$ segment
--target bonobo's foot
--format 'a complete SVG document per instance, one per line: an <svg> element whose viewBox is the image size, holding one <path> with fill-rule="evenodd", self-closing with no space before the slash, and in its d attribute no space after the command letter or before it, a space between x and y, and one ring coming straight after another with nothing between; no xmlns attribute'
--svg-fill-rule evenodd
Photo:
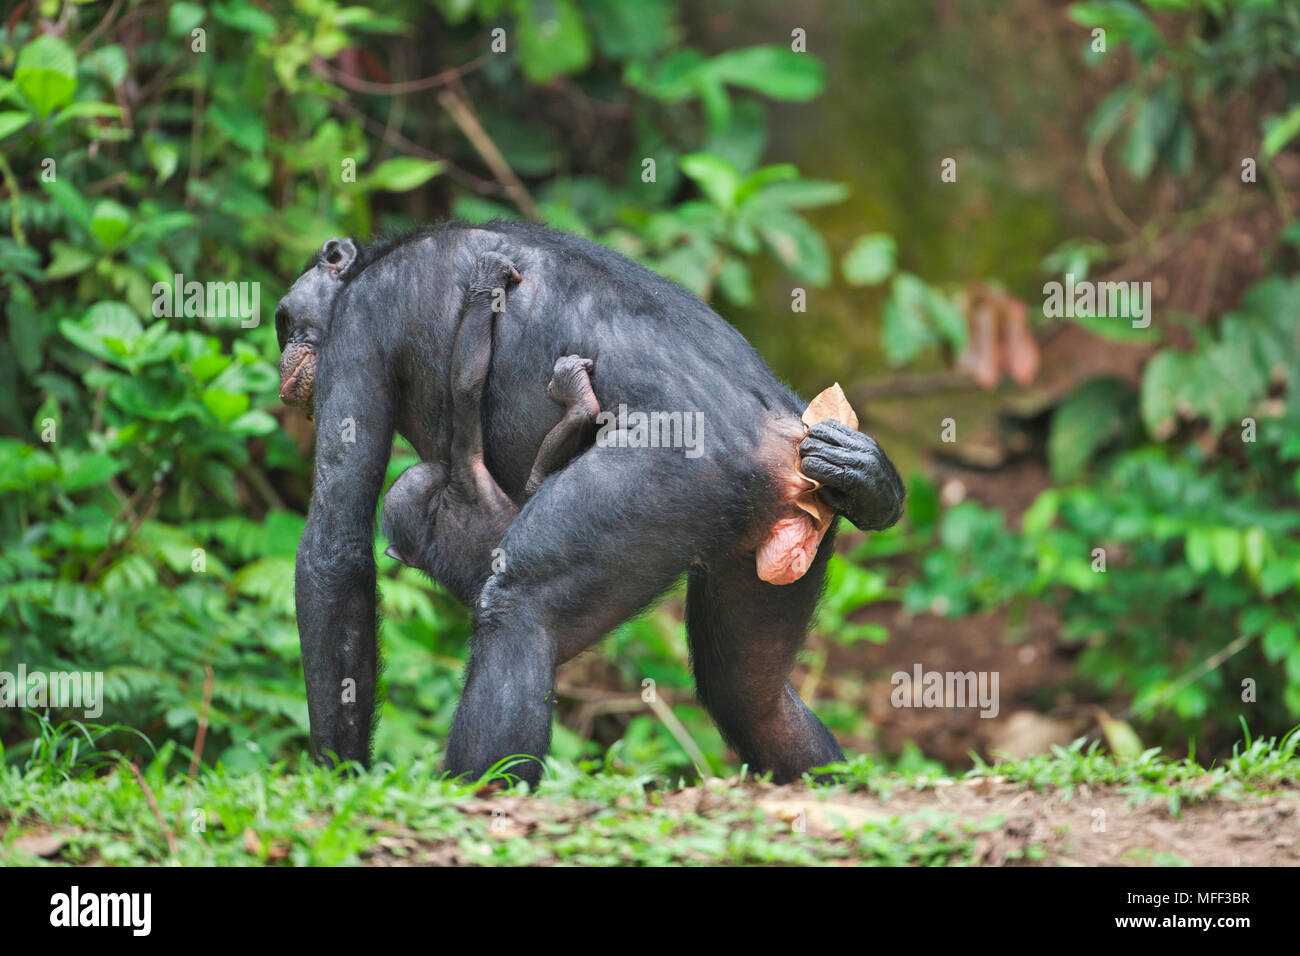
<svg viewBox="0 0 1300 956"><path fill-rule="evenodd" d="M513 285L522 281L522 276L513 262L502 253L488 252L481 255L476 261L470 276L468 292L472 295L490 294L498 289L507 290Z"/></svg>
<svg viewBox="0 0 1300 956"><path fill-rule="evenodd" d="M896 470L878 444L871 437L829 419L811 427L799 446L802 474L823 483L819 492L830 506L844 515L861 530L883 530L895 524L902 515L905 490Z"/></svg>
<svg viewBox="0 0 1300 956"><path fill-rule="evenodd" d="M590 376L594 371L594 361L575 355L569 355L558 358L553 369L553 375L547 386L547 393L551 400L567 409L586 404L596 405L593 414L599 414L599 409L591 387Z"/></svg>

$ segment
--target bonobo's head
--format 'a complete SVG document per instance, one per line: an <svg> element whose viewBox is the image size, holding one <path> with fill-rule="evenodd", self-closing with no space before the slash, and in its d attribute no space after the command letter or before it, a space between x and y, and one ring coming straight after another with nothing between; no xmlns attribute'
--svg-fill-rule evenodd
<svg viewBox="0 0 1300 956"><path fill-rule="evenodd" d="M385 552L389 557L432 574L430 549L434 539L434 531L442 493L449 480L448 468L439 463L421 462L409 468L398 477L383 500L381 515L381 530L389 544Z"/></svg>
<svg viewBox="0 0 1300 956"><path fill-rule="evenodd" d="M335 238L327 241L311 266L298 279L278 304L275 311L276 332L282 355L280 369L281 378L280 397L286 405L312 408L317 355L328 329L334 302L358 256L357 246L352 240Z"/></svg>

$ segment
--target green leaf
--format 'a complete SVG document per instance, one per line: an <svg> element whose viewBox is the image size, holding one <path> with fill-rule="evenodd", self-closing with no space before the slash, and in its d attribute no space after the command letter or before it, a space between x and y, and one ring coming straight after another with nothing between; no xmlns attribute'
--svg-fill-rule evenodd
<svg viewBox="0 0 1300 956"><path fill-rule="evenodd" d="M767 141L768 123L767 111L758 100L747 97L736 102L731 113L731 119L725 128L713 131L701 147L701 152L711 153L729 161L741 172L753 170L760 160ZM656 155L656 151L640 150L633 155L639 156Z"/></svg>
<svg viewBox="0 0 1300 956"><path fill-rule="evenodd" d="M95 255L84 249L56 239L51 242L53 258L45 272L45 279L50 280L59 279L82 272L95 262Z"/></svg>
<svg viewBox="0 0 1300 956"><path fill-rule="evenodd" d="M112 249L126 232L130 223L130 215L127 209L113 200L102 200L96 205L91 218L91 230L105 248Z"/></svg>
<svg viewBox="0 0 1300 956"><path fill-rule="evenodd" d="M729 211L734 208L741 181L739 173L731 163L720 157L705 153L694 153L681 157L679 164L682 171L699 185L702 191L715 205L724 210Z"/></svg>
<svg viewBox="0 0 1300 956"><path fill-rule="evenodd" d="M1189 376L1190 360L1188 356L1171 350L1163 350L1150 361L1143 375L1141 398L1142 418L1149 433L1159 441L1171 436L1177 425L1179 396Z"/></svg>
<svg viewBox="0 0 1300 956"><path fill-rule="evenodd" d="M278 431L280 427L279 422L266 412L258 410L251 410L241 415L229 423L231 431L238 434L266 435Z"/></svg>
<svg viewBox="0 0 1300 956"><path fill-rule="evenodd" d="M230 366L233 360L232 356L216 353L209 353L200 356L190 363L190 371L197 382L204 383L210 381Z"/></svg>
<svg viewBox="0 0 1300 956"><path fill-rule="evenodd" d="M751 274L749 268L742 260L728 257L718 275L718 286L723 295L731 302L740 306L750 306L755 298Z"/></svg>
<svg viewBox="0 0 1300 956"><path fill-rule="evenodd" d="M201 24L207 13L201 4L187 2L170 3L168 14L168 31L175 36L185 36L190 34L192 30Z"/></svg>
<svg viewBox="0 0 1300 956"><path fill-rule="evenodd" d="M1147 58L1164 47L1164 42L1157 28L1143 10L1128 0L1091 0L1091 2L1074 2L1069 5L1068 14L1075 22L1086 27L1101 27L1105 29L1112 44L1128 42L1141 59Z"/></svg>
<svg viewBox="0 0 1300 956"><path fill-rule="evenodd" d="M760 188L756 197L759 201L784 208L795 209L814 208L842 202L850 193L849 187L842 183L809 179L794 179L767 184Z"/></svg>
<svg viewBox="0 0 1300 956"><path fill-rule="evenodd" d="M393 192L404 192L417 188L441 172L445 166L444 162L424 160L412 157L398 157L380 163L364 180L364 188L373 190L377 189Z"/></svg>
<svg viewBox="0 0 1300 956"><path fill-rule="evenodd" d="M860 236L842 259L841 267L846 280L852 285L858 286L879 284L892 275L896 267L897 244L894 238L889 234L878 233Z"/></svg>
<svg viewBox="0 0 1300 956"><path fill-rule="evenodd" d="M965 350L967 329L964 313L955 299L932 287L927 288L927 318L957 354Z"/></svg>
<svg viewBox="0 0 1300 956"><path fill-rule="evenodd" d="M1132 86L1124 85L1110 93L1094 111L1085 126L1085 132L1089 145L1103 144L1111 139L1118 131L1134 95ZM1082 275L1076 271L1076 276Z"/></svg>
<svg viewBox="0 0 1300 956"><path fill-rule="evenodd" d="M1036 536L1041 535L1050 529L1060 511L1061 493L1058 489L1049 488L1041 492L1033 504L1027 509L1022 518L1022 531L1027 536Z"/></svg>
<svg viewBox="0 0 1300 956"><path fill-rule="evenodd" d="M1185 557L1188 564L1197 574L1204 574L1209 571L1213 560L1212 535L1212 529L1198 527L1189 529L1185 541Z"/></svg>
<svg viewBox="0 0 1300 956"><path fill-rule="evenodd" d="M226 25L245 32L260 36L269 36L275 33L276 20L269 14L245 0L233 0L231 2L214 6L211 10L217 19Z"/></svg>
<svg viewBox="0 0 1300 956"><path fill-rule="evenodd" d="M52 181L41 180L41 186L59 208L72 220L89 231L91 222L91 213L89 205L79 191L63 177Z"/></svg>
<svg viewBox="0 0 1300 956"><path fill-rule="evenodd" d="M798 179L799 174L798 167L791 163L781 163L766 166L756 170L743 178L737 193L737 202L740 203L772 184Z"/></svg>
<svg viewBox="0 0 1300 956"><path fill-rule="evenodd" d="M267 128L262 116L246 104L239 102L215 103L210 109L208 114L213 126L227 138L252 155L259 156L264 152L267 136Z"/></svg>
<svg viewBox="0 0 1300 956"><path fill-rule="evenodd" d="M1230 527L1221 527L1212 530L1210 536L1211 548L1215 566L1222 576L1230 576L1240 564L1242 553L1242 540L1240 530Z"/></svg>
<svg viewBox="0 0 1300 956"><path fill-rule="evenodd" d="M32 121L32 115L24 111L5 111L0 113L0 140L22 128Z"/></svg>
<svg viewBox="0 0 1300 956"><path fill-rule="evenodd" d="M1254 577L1259 577L1265 565L1266 557L1270 550L1267 534L1261 527L1250 527L1243 533L1243 562L1248 572Z"/></svg>
<svg viewBox="0 0 1300 956"><path fill-rule="evenodd" d="M826 75L824 67L815 57L776 46L765 45L724 52L708 62L704 70L711 76L727 84L750 89L774 99L796 101L810 100L820 94L825 85Z"/></svg>
<svg viewBox="0 0 1300 956"><path fill-rule="evenodd" d="M80 70L91 75L101 77L110 87L116 87L124 81L128 70L128 60L125 50L119 44L110 44L96 49L83 59L79 65Z"/></svg>
<svg viewBox="0 0 1300 956"><path fill-rule="evenodd" d="M157 174L156 182L161 183L169 179L174 173L177 167L179 156L179 149L171 143L153 136L145 138L145 150L150 162Z"/></svg>
<svg viewBox="0 0 1300 956"><path fill-rule="evenodd" d="M902 365L916 356L923 350L937 341L925 317L927 308L928 290L924 282L917 277L907 273L898 273L893 279L889 298L885 304L882 315L882 337L887 361L894 366Z"/></svg>
<svg viewBox="0 0 1300 956"><path fill-rule="evenodd" d="M1261 648L1266 658L1271 662L1276 663L1286 658L1297 647L1296 630L1293 624L1287 621L1278 619L1274 621L1265 632L1261 642Z"/></svg>
<svg viewBox="0 0 1300 956"><path fill-rule="evenodd" d="M732 120L731 99L724 84L706 74L702 74L697 78L696 92L705 116L709 133L713 136L730 127Z"/></svg>
<svg viewBox="0 0 1300 956"><path fill-rule="evenodd" d="M1110 751L1118 758L1130 760L1136 759L1143 751L1141 740L1130 724L1116 719L1102 711L1097 716Z"/></svg>
<svg viewBox="0 0 1300 956"><path fill-rule="evenodd" d="M100 453L89 453L75 457L70 466L65 459L63 463L64 476L63 481L64 490L70 492L93 486L102 485L110 478L118 473L125 467L124 463L118 462L109 455Z"/></svg>
<svg viewBox="0 0 1300 956"><path fill-rule="evenodd" d="M777 209L764 210L756 225L764 242L782 265L798 278L820 287L828 284L831 274L830 254L821 235L797 214Z"/></svg>
<svg viewBox="0 0 1300 956"><path fill-rule="evenodd" d="M1133 396L1129 388L1117 380L1105 378L1089 381L1076 390L1064 404L1057 409L1052 418L1048 444L1048 455L1054 479L1063 483L1075 481L1082 476L1088 464L1099 450L1122 436L1126 430Z"/></svg>
<svg viewBox="0 0 1300 956"><path fill-rule="evenodd" d="M534 82L545 83L559 76L579 72L587 67L591 58L591 44L584 22L571 0L516 0L516 13L518 20L520 56L524 74Z"/></svg>
<svg viewBox="0 0 1300 956"><path fill-rule="evenodd" d="M43 34L25 45L18 56L14 77L19 89L42 117L46 117L55 109L71 101L77 87L75 54L70 46L62 40L50 34Z"/></svg>
<svg viewBox="0 0 1300 956"><path fill-rule="evenodd" d="M110 117L119 120L122 116L122 108L114 104L91 100L84 100L73 103L60 111L54 121L54 126L59 126L78 118L95 118Z"/></svg>
<svg viewBox="0 0 1300 956"><path fill-rule="evenodd" d="M603 55L614 60L646 59L672 42L676 29L674 4L668 0L601 0L584 8L597 46Z"/></svg>
<svg viewBox="0 0 1300 956"><path fill-rule="evenodd" d="M203 391L201 396L203 403L214 416L223 423L233 422L249 410L250 400L248 394L227 392L213 389Z"/></svg>
<svg viewBox="0 0 1300 956"><path fill-rule="evenodd" d="M134 312L123 303L104 301L93 304L79 324L67 319L61 321L59 326L65 337L84 350L95 356L124 367L129 364L123 360L129 353L129 344L135 341L142 333L142 325Z"/></svg>
<svg viewBox="0 0 1300 956"><path fill-rule="evenodd" d="M1296 106L1283 117L1270 117L1264 121L1265 133L1262 144L1264 158L1271 158L1287 145L1300 131L1300 106Z"/></svg>
<svg viewBox="0 0 1300 956"><path fill-rule="evenodd" d="M168 384L134 376L120 375L108 385L107 393L110 400L129 416L155 421L173 422L189 416L194 416L199 410L192 401L186 400L182 394Z"/></svg>
<svg viewBox="0 0 1300 956"><path fill-rule="evenodd" d="M691 48L684 48L668 54L651 67L635 62L627 64L624 73L624 83L658 100L673 103L682 102L697 96L701 83L718 81L706 77L708 62L699 51Z"/></svg>

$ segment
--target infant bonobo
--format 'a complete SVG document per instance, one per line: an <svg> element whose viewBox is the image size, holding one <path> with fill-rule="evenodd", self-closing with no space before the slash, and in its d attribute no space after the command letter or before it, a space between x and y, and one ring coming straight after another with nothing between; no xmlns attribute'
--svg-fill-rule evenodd
<svg viewBox="0 0 1300 956"><path fill-rule="evenodd" d="M493 319L504 310L507 289L522 279L513 262L499 253L485 253L476 261L458 319L451 363L453 434L450 464L423 462L408 468L393 484L382 504L381 528L389 543L387 555L427 573L467 605L473 605L492 571L490 566L473 567L463 558L467 554L487 554L501 538L520 510L494 480L483 459L481 399L491 360ZM543 437L524 492L531 497L547 476L569 462L592 437L599 406L589 382L594 362L573 354L557 359L546 393L566 411L562 419Z"/></svg>

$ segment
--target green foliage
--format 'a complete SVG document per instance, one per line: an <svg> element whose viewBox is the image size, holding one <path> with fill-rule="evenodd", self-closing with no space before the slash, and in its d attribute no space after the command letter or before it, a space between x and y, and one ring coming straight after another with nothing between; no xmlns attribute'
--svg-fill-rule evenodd
<svg viewBox="0 0 1300 956"><path fill-rule="evenodd" d="M1154 357L1144 372L1142 392L1142 418L1149 431L1158 439L1172 435L1178 419L1205 419L1215 434L1255 412L1274 386L1292 383L1297 318L1300 313L1300 279L1287 280L1275 275L1252 286L1244 295L1239 311L1222 316L1216 335L1205 335L1198 348L1191 351L1164 350Z"/></svg>
<svg viewBox="0 0 1300 956"><path fill-rule="evenodd" d="M1106 50L1095 50L1090 38L1087 55L1095 64L1127 47L1141 65L1136 77L1113 90L1089 122L1090 147L1103 150L1126 130L1117 154L1135 180L1147 180L1159 164L1180 177L1191 172L1195 158L1197 134L1193 119L1197 101L1221 100L1248 87L1262 75L1293 72L1300 55L1294 36L1300 27L1300 13L1289 0L1258 0L1242 4L1213 0L1146 0L1143 5L1127 0L1100 0L1070 4L1070 18L1090 30L1105 30ZM1300 105L1293 104L1283 116L1267 118L1261 125L1264 131L1263 156L1271 159L1300 129ZM1170 40L1143 6L1154 14L1179 14L1177 40Z"/></svg>
<svg viewBox="0 0 1300 956"><path fill-rule="evenodd" d="M1110 466L1094 474L1087 485L1044 491L1026 514L1020 534L1006 527L1001 515L967 502L949 511L940 523L939 548L924 557L922 576L907 589L908 604L955 613L993 607L1031 596L1060 602L1064 638L1081 645L1076 670L1106 692L1130 695L1138 718L1173 718L1177 736L1205 734L1206 725L1231 726L1240 712L1269 727L1283 726L1300 714L1300 642L1291 623L1300 615L1300 516L1230 461L1208 470L1195 449L1150 449L1122 453ZM1249 454L1249 473L1295 476L1280 458L1281 429L1269 428ZM1240 634L1250 639L1246 647L1212 668L1201 669ZM1243 705L1244 678L1250 678L1259 696ZM1283 491L1283 500L1293 500L1295 491Z"/></svg>

